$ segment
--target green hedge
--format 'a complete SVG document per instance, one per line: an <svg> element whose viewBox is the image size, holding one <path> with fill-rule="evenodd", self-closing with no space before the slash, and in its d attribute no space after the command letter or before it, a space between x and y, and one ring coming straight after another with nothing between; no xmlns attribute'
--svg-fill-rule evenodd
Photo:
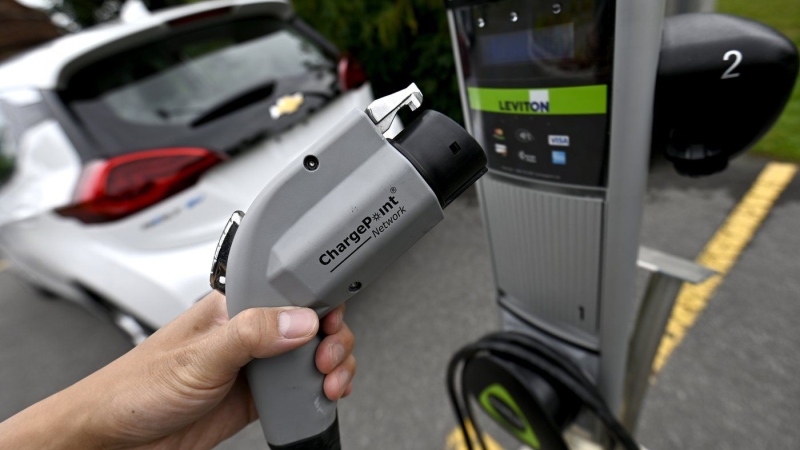
<svg viewBox="0 0 800 450"><path fill-rule="evenodd" d="M766 24L780 31L800 47L800 0L718 0L718 11L746 17ZM798 82L782 115L769 133L753 147L755 152L774 158L792 161L800 161L800 82Z"/></svg>
<svg viewBox="0 0 800 450"><path fill-rule="evenodd" d="M448 27L443 0L398 0L394 1L364 0L333 1L329 0L295 0L293 4L297 14L322 34L332 41L343 51L355 56L365 68L377 97L402 89L412 82L416 83L424 95L423 107L439 110L460 122L462 116Z"/></svg>

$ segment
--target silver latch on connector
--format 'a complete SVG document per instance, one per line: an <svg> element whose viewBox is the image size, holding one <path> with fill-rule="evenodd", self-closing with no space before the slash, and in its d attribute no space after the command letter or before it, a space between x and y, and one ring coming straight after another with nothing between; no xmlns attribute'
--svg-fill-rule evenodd
<svg viewBox="0 0 800 450"><path fill-rule="evenodd" d="M225 294L226 290L226 280L227 264L228 258L235 234L239 227L244 216L243 211L235 211L230 218L225 227L219 240L215 251L210 274L210 282L211 288Z"/></svg>
<svg viewBox="0 0 800 450"><path fill-rule="evenodd" d="M402 107L407 105L413 112L422 104L423 96L416 84L411 83L408 87L402 90L378 99L374 101L366 108L365 112L379 129L384 134L390 127L398 112Z"/></svg>

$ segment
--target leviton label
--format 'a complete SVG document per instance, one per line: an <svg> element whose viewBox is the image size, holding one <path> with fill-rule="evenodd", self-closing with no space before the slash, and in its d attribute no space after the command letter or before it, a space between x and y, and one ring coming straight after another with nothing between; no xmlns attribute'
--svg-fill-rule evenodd
<svg viewBox="0 0 800 450"><path fill-rule="evenodd" d="M548 142L550 146L565 146L565 147L570 145L570 139L568 135L548 135Z"/></svg>
<svg viewBox="0 0 800 450"><path fill-rule="evenodd" d="M517 89L468 87L468 94L470 107L475 110L519 115L524 114L588 115L607 114L607 85L590 85L580 86L549 88Z"/></svg>
<svg viewBox="0 0 800 450"><path fill-rule="evenodd" d="M543 89L545 90L528 90L529 96L527 102L523 100L518 101L508 100L498 100L498 110L504 112L531 113L549 113L550 111L549 90Z"/></svg>
<svg viewBox="0 0 800 450"><path fill-rule="evenodd" d="M549 112L550 108L549 90L530 90L529 94L530 110L538 112Z"/></svg>

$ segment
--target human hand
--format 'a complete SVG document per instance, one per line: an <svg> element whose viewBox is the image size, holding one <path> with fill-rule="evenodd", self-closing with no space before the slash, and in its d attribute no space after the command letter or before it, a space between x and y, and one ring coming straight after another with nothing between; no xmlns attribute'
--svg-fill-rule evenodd
<svg viewBox="0 0 800 450"><path fill-rule="evenodd" d="M344 304L319 321L313 311L303 308L256 308L244 311L229 320L224 295L214 292L135 348L107 366L72 386L28 408L0 425L0 448L67 449L124 448L208 449L234 434L258 417L255 406L241 368L254 358L267 358L287 352L309 342L321 327L326 336L316 351L316 366L325 375L324 392L332 401L346 396L352 391L351 381L355 372L354 337L343 320Z"/></svg>

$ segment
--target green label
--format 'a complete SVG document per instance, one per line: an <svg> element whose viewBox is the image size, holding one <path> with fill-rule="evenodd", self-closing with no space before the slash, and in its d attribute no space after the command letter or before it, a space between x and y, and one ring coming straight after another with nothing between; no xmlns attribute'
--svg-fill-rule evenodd
<svg viewBox="0 0 800 450"><path fill-rule="evenodd" d="M471 109L488 112L508 114L542 114L567 115L605 114L607 110L607 85L591 85L590 86L526 89L504 89L468 87L468 96Z"/></svg>
<svg viewBox="0 0 800 450"><path fill-rule="evenodd" d="M505 388L497 382L484 389L479 396L479 400L484 409L500 424L513 433L516 437L536 450L540 450L540 444L534 431L519 407ZM491 400L491 396L503 403L517 416L523 426L523 430L511 423L499 412Z"/></svg>

